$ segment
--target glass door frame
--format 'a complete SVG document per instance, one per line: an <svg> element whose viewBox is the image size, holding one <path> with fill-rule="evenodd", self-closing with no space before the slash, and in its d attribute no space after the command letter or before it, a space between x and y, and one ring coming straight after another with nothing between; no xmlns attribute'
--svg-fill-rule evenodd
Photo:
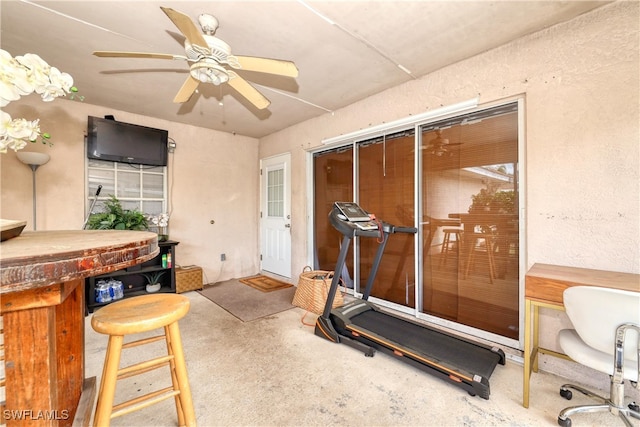
<svg viewBox="0 0 640 427"><path fill-rule="evenodd" d="M526 165L525 136L525 97L521 95L473 107L467 102L444 107L439 115L437 109L422 116L414 116L338 137L323 141L323 145L307 151L307 194L314 194L314 154L340 147L351 146L353 155L353 200L358 201L358 167L357 156L358 144L368 139L396 131L415 128L415 149L417 154L421 144L421 127L440 120L517 102L518 132L518 165L517 176L519 211L518 229L519 233L519 252L518 267L519 271L518 288L519 334L516 340L421 312L423 307L422 296L423 271L420 267L423 262L423 255L422 243L425 234L420 225L422 214L421 200L422 188L421 172L422 168L422 156L416 155L414 159L414 174L415 184L414 199L415 225L419 230L414 240L416 285L414 290L416 304L413 308L372 297L369 299L375 304L404 313L431 324L509 347L522 350L524 341L524 279L527 264L526 243ZM314 197L307 197L307 209L309 213L308 231L308 262L313 266L315 210ZM358 240L354 239L354 267L358 265ZM354 283L359 283L361 271L356 267L354 273ZM360 292L349 290L356 297L362 296Z"/></svg>

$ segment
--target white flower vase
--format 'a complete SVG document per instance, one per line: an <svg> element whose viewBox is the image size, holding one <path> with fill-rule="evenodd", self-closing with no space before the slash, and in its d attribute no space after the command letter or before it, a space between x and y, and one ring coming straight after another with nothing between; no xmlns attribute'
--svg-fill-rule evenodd
<svg viewBox="0 0 640 427"><path fill-rule="evenodd" d="M158 240L159 242L163 242L168 240L168 234L167 227L159 226L158 225L157 232L158 236Z"/></svg>

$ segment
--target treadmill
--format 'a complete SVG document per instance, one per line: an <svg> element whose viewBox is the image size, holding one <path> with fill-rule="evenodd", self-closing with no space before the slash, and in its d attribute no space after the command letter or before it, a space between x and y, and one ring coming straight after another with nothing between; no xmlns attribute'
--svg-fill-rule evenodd
<svg viewBox="0 0 640 427"><path fill-rule="evenodd" d="M381 309L368 300L389 236L396 233L416 233L418 229L411 227L401 227L381 222L376 230L363 229L359 222L349 220L336 204L329 215L330 222L343 236L341 248L323 313L318 318L315 325L315 334L332 342L345 344L361 351L368 357L373 357L376 350L386 353L420 369L461 387L471 395L489 399L490 392L489 379L497 364L505 365L505 354L501 349L479 343L429 327L425 325ZM350 244L354 237L382 239L376 252L362 298L332 309L332 307Z"/></svg>

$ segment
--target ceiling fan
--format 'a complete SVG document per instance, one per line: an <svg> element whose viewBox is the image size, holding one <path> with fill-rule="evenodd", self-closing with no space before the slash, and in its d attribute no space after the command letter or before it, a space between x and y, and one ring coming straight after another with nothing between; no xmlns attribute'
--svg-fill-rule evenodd
<svg viewBox="0 0 640 427"><path fill-rule="evenodd" d="M435 129L436 138L432 139L427 145L421 148L430 154L440 157L446 155L452 156L454 154L447 148L455 146L462 145L462 143L450 143L448 139L442 137L442 129Z"/></svg>
<svg viewBox="0 0 640 427"><path fill-rule="evenodd" d="M219 24L217 19L211 15L203 14L199 16L199 22L203 32L200 32L188 16L171 8L161 7L163 11L186 38L184 43L186 56L167 54L138 52L96 51L92 53L99 57L146 58L180 60L187 60L190 64L190 73L172 102L181 103L188 101L200 83L211 83L217 85L227 83L250 102L258 109L264 109L270 104L269 100L233 70L244 70L279 75L294 78L298 76L298 70L294 63L290 61L257 57L232 55L230 46L220 39L214 36Z"/></svg>

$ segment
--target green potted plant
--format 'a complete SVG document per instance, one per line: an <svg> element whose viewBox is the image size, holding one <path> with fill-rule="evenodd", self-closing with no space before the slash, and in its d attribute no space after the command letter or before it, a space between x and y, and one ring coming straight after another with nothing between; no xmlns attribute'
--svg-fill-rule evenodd
<svg viewBox="0 0 640 427"><path fill-rule="evenodd" d="M516 212L516 198L516 193L512 189L507 191L499 191L495 193L492 201L491 210L499 212L499 213L512 214Z"/></svg>
<svg viewBox="0 0 640 427"><path fill-rule="evenodd" d="M469 208L469 213L494 213L510 214L515 213L515 191L511 190L503 191L497 191L497 186L489 184L488 183L486 188L481 189L479 193L471 196L472 199L472 203Z"/></svg>
<svg viewBox="0 0 640 427"><path fill-rule="evenodd" d="M493 193L488 189L481 189L479 193L471 196L472 200L472 203L469 208L469 213L481 213L490 211L493 198Z"/></svg>
<svg viewBox="0 0 640 427"><path fill-rule="evenodd" d="M147 281L146 287L145 288L148 293L152 293L156 292L160 289L162 284L159 281L160 277L166 272L164 271L156 271L149 273L144 273L142 274Z"/></svg>
<svg viewBox="0 0 640 427"><path fill-rule="evenodd" d="M124 230L147 230L148 225L146 216L141 212L137 210L131 210L123 209L121 203L115 196L111 195L104 205L104 212L97 213L90 215L87 225L87 229L98 229L103 230L107 229Z"/></svg>

